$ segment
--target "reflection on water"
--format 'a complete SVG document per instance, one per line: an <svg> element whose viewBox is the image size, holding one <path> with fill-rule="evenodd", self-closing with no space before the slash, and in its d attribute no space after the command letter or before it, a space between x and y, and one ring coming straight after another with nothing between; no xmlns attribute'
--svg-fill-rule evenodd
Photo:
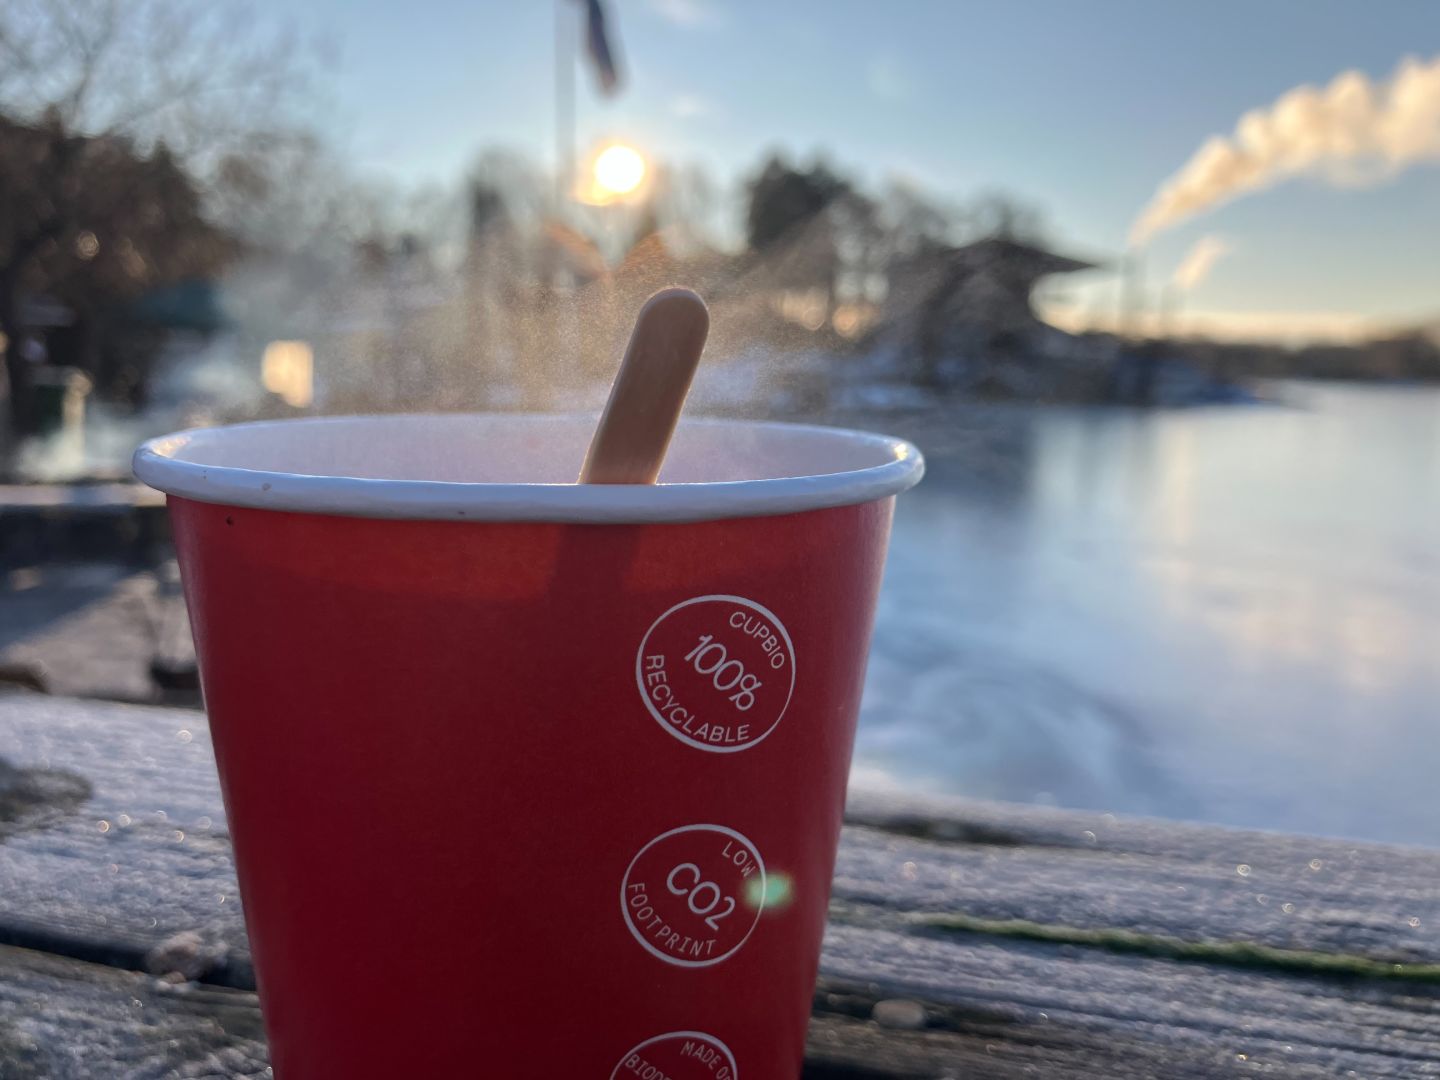
<svg viewBox="0 0 1440 1080"><path fill-rule="evenodd" d="M914 433L931 462L928 480L900 502L859 741L857 775L964 794L1440 846L1440 422L1440 391L1289 383L1279 389L1286 405L1153 414L1109 409L976 409Z"/></svg>

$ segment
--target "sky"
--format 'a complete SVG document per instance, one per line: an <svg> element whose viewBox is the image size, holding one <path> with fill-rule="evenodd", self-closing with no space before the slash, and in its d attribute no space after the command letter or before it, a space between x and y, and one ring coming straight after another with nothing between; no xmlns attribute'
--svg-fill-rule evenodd
<svg viewBox="0 0 1440 1080"><path fill-rule="evenodd" d="M1390 0L1381 7L1330 0L1222 0L1184 5L1140 0L1018 0L1009 3L928 0L607 0L626 76L621 94L604 100L584 67L579 69L578 140L582 152L604 139L620 138L671 164L699 163L726 182L743 177L772 148L805 160L817 153L867 184L898 177L953 201L990 189L1005 189L1042 208L1057 249L1117 265L1141 211L1211 136L1231 134L1242 117L1306 83L1322 87L1349 70L1383 83L1408 56L1428 64L1440 57L1440 2ZM1359 179L1342 168L1312 171L1207 209L1152 236L1137 258L1152 298L1188 262L1170 296L1180 325L1217 333L1307 339L1440 318L1440 149ZM582 6L570 0L309 0L252 0L259 17L290 23L325 59L313 111L360 170L403 186L455 182L485 145L517 148L547 167L554 161L554 77L556 7L576 19ZM1103 324L1117 312L1118 275L1102 270L1051 283L1047 311L1063 325Z"/></svg>

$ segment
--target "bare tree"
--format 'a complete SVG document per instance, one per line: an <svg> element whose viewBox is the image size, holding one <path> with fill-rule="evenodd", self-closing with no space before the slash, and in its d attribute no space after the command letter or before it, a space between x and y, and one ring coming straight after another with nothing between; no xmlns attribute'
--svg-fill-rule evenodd
<svg viewBox="0 0 1440 1080"><path fill-rule="evenodd" d="M0 8L0 114L9 135L0 153L0 323L8 388L8 435L13 441L33 423L29 363L23 357L22 295L51 289L79 272L94 274L92 259L96 251L130 252L118 267L135 271L132 286L164 284L167 259L173 272L184 272L192 265L165 248L165 230L150 229L150 247L141 249L132 231L155 222L135 216L96 222L96 201L120 207L143 193L135 185L149 185L149 195L158 197L155 162L170 170L169 189L208 194L214 181L244 157L270 154L285 136L287 108L304 79L288 39L263 30L239 8L221 0L8 0ZM151 168L107 168L115 160L150 164ZM167 211L153 201L150 216Z"/></svg>
<svg viewBox="0 0 1440 1080"><path fill-rule="evenodd" d="M884 234L888 258L892 260L909 257L949 245L955 239L958 211L908 182L892 179L881 192L877 213L878 225Z"/></svg>
<svg viewBox="0 0 1440 1080"><path fill-rule="evenodd" d="M1042 210L1010 192L996 189L979 193L965 204L960 214L960 219L969 240L996 238L1044 247L1047 243L1048 227Z"/></svg>
<svg viewBox="0 0 1440 1080"><path fill-rule="evenodd" d="M9 0L0 11L0 108L18 122L48 122L79 136L124 135L144 151L161 142L197 176L203 178L223 157L240 149L263 149L274 143L276 116L308 79L289 34L259 28L248 11L235 3L191 0Z"/></svg>

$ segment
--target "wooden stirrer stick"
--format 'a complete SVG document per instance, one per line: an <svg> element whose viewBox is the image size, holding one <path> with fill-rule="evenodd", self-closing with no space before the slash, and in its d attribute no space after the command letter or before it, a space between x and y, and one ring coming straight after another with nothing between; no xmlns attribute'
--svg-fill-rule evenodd
<svg viewBox="0 0 1440 1080"><path fill-rule="evenodd" d="M586 456L580 479L580 483L615 484L651 484L656 481L696 370L707 336L710 316L702 298L687 288L667 288L651 296L640 310L622 362Z"/></svg>

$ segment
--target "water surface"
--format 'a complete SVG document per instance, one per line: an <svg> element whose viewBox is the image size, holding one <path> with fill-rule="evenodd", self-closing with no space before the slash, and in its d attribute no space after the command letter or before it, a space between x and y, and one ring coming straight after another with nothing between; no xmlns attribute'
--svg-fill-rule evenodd
<svg viewBox="0 0 1440 1080"><path fill-rule="evenodd" d="M923 485L900 500L856 754L858 777L928 790L1306 832L1440 846L1440 390L1288 383L1276 388L1283 404L1169 412L1000 406L968 409L909 432L927 452L931 470Z"/></svg>

